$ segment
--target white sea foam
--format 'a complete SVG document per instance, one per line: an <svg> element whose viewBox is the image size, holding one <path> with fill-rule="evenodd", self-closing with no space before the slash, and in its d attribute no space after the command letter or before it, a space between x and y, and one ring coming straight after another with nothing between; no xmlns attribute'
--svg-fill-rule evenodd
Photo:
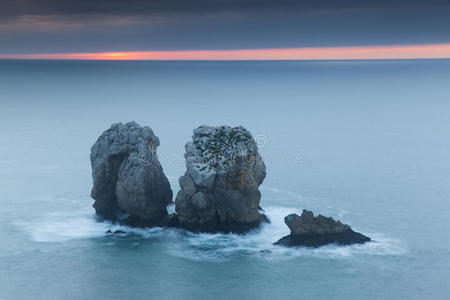
<svg viewBox="0 0 450 300"><path fill-rule="evenodd" d="M32 222L24 222L22 221L14 223L28 232L34 241L43 242L62 242L73 239L83 239L96 237L104 235L105 231L110 227L110 224L103 222L97 222L95 217L92 211L83 211L72 213L66 212L54 212L46 215Z"/></svg>
<svg viewBox="0 0 450 300"><path fill-rule="evenodd" d="M290 248L273 245L274 242L285 235L289 234L289 230L283 221L284 217L295 209L291 208L273 206L266 208L266 213L271 219L273 223L263 225L262 228L246 235L241 235L229 234L225 235L219 234L190 234L184 239L183 243L178 243L170 250L172 254L194 260L223 261L238 255L251 255L262 259L277 260L288 259L301 256L309 256L325 258L341 259L357 255L402 255L407 250L399 240L379 234L373 233L368 235L372 237L374 241L360 245L341 246L331 245L314 249L302 247Z"/></svg>
<svg viewBox="0 0 450 300"><path fill-rule="evenodd" d="M172 244L167 248L170 254L193 260L208 261L223 261L241 255L247 255L259 258L272 260L277 259L288 259L301 256L310 256L335 259L351 257L355 255L400 255L406 252L406 248L400 240L375 232L361 232L371 237L374 241L360 245L341 246L331 245L314 249L301 247L289 248L273 245L279 238L289 234L289 229L284 223L284 217L290 213L295 212L299 213L301 209L297 207L285 207L277 205L265 206L265 213L270 219L272 223L263 225L258 229L245 235L229 234L196 234L177 229L168 229L158 228L146 229L130 228L125 226L115 225L108 222L99 222L96 218L93 210L88 205L81 210L57 212L50 213L32 222L17 222L16 225L26 230L34 241L41 242L63 242L75 239L104 238L108 230L120 230L124 231L129 235L137 236L145 239L163 237L164 241ZM277 197L288 197L307 201L305 198L292 192L280 189L264 187L262 191L275 193ZM75 200L48 197L39 200L64 202L73 205ZM339 217L347 212L327 205L323 208L334 210ZM170 205L168 209L170 213L174 211L174 205ZM170 180L176 180L173 176Z"/></svg>
<svg viewBox="0 0 450 300"><path fill-rule="evenodd" d="M127 233L123 238L129 235L137 236L145 239L163 237L167 240L160 242L167 242L171 244L167 251L172 255L199 261L212 261L219 262L243 255L270 260L281 260L304 256L324 258L343 259L357 255L401 255L407 250L399 240L377 233L364 233L372 237L374 241L363 245L337 246L332 245L314 249L298 247L294 248L287 248L272 244L283 236L289 234L289 230L283 221L284 216L296 209L276 206L268 206L266 212L273 222L245 235L229 234L196 234L177 229L165 229L161 228L143 229L131 228L124 226L114 225L108 222L98 222L90 209L72 213L62 212L54 212L34 222L16 222L16 225L26 230L34 241L58 243L76 239L102 238L106 236L106 231L110 229L113 231L121 229ZM105 239L105 243L111 242Z"/></svg>

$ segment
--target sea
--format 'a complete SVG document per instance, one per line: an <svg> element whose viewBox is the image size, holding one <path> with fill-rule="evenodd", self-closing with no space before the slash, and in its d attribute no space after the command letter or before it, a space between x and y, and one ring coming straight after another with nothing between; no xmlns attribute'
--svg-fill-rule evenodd
<svg viewBox="0 0 450 300"><path fill-rule="evenodd" d="M409 299L449 299L450 291L450 60L311 61L100 61L0 60L0 299ZM114 123L129 121L151 127L160 140L158 156L175 196L179 189L178 179L185 171L184 146L191 138L193 129L201 125L241 125L252 132L267 167L267 175L261 187L261 206L272 222L247 234L196 234L177 229L135 229L97 220L92 207L90 149L100 134ZM304 208L339 220L374 240L363 245L286 248L272 244L290 232L283 219L290 213L300 214ZM105 234L108 229L126 231L120 235Z"/></svg>

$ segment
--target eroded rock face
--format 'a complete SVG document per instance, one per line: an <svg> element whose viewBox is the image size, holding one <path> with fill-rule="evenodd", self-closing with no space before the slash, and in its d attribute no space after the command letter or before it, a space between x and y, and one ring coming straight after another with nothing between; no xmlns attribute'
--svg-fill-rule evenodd
<svg viewBox="0 0 450 300"><path fill-rule="evenodd" d="M347 245L357 243L362 243L370 241L370 238L352 230L350 226L343 224L339 221L336 221L332 218L319 215L316 218L311 211L303 210L302 216L291 214L285 217L285 222L291 231L291 234L282 238L274 244L289 246L300 246L317 247L328 244L336 244Z"/></svg>
<svg viewBox="0 0 450 300"><path fill-rule="evenodd" d="M142 226L148 226L155 225L167 215L166 207L172 200L172 192L168 181L163 171L156 154L156 149L159 145L159 140L149 127L142 127L133 121L125 124L120 123L114 124L102 134L91 148L90 158L92 167L93 187L91 195L95 200L94 205L97 214L107 219L116 220L121 220L131 225Z"/></svg>
<svg viewBox="0 0 450 300"><path fill-rule="evenodd" d="M244 232L258 226L262 222L267 220L266 216L259 211L259 204L261 196L259 186L264 180L266 173L265 165L258 151L257 146L250 132L242 127L235 127L223 126L217 127L201 126L194 130L193 140L185 145L186 152L185 154L187 171L179 180L181 189L176 198L176 211L180 226L189 230L205 232Z"/></svg>

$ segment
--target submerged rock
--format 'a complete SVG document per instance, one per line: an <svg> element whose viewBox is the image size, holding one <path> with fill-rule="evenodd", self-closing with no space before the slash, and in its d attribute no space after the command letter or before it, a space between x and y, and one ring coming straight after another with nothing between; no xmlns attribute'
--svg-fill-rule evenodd
<svg viewBox="0 0 450 300"><path fill-rule="evenodd" d="M265 165L258 151L256 143L249 131L242 127L219 126L221 127L201 126L194 130L192 142L188 142L185 146L186 151L185 155L187 171L179 180L181 188L176 198L175 207L180 227L193 231L208 232L244 232L256 227L262 222L267 220L266 216L259 211L259 204L261 196L259 186L264 180L266 173Z"/></svg>
<svg viewBox="0 0 450 300"><path fill-rule="evenodd" d="M291 231L291 234L282 238L274 244L276 245L291 246L298 246L317 247L329 244L334 244L347 245L357 243L362 243L370 241L370 238L352 230L350 226L337 221L330 217L325 217L319 214L316 218L311 211L303 210L302 215L292 214L285 217L285 222Z"/></svg>
<svg viewBox="0 0 450 300"><path fill-rule="evenodd" d="M100 136L91 149L90 159L92 168L93 184L91 195L95 200L93 206L96 210L96 213L104 218L137 226L150 226L158 224L167 214L166 206L172 202L172 193L168 180L164 174L156 153L156 149L159 145L159 140L149 127L142 127L133 121L125 124L120 123L114 124Z"/></svg>
<svg viewBox="0 0 450 300"><path fill-rule="evenodd" d="M126 234L126 232L121 230L115 230L114 233L111 229L107 231L104 233L109 234Z"/></svg>

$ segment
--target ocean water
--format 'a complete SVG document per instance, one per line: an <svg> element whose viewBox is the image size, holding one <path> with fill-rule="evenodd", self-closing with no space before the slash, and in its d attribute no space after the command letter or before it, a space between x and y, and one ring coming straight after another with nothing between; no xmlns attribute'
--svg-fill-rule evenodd
<svg viewBox="0 0 450 300"><path fill-rule="evenodd" d="M0 299L234 299L448 299L450 284L450 60L303 62L152 62L40 61L0 60ZM162 143L157 152L175 193L179 190L178 177L184 173L184 145L198 125L243 125L254 134L267 167L267 176L262 186L261 205L273 222L246 235L195 234L173 229L133 229L96 221L92 206L89 151L98 136L114 122L132 121L152 127ZM300 213L304 208L339 219L372 238L373 242L357 246L288 249L271 244L289 232L282 218L292 212ZM105 231L120 227L127 235L109 236Z"/></svg>

